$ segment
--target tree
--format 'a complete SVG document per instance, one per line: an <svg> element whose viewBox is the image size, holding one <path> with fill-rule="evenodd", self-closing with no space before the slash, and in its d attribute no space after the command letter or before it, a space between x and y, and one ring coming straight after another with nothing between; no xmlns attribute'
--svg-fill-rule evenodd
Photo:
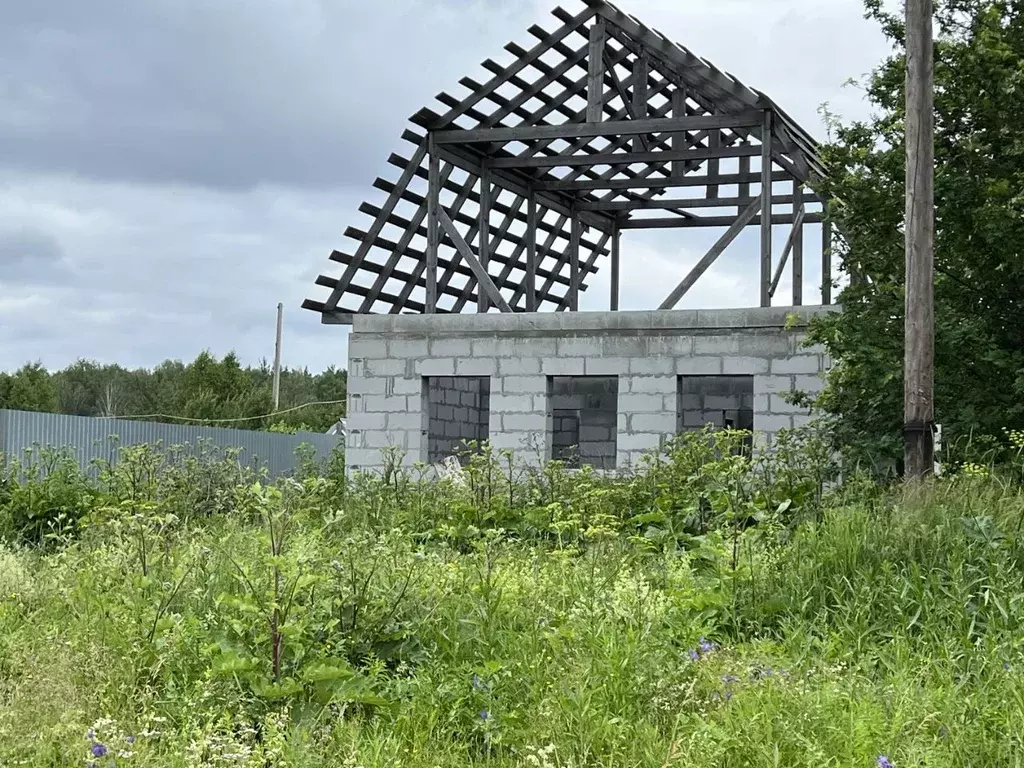
<svg viewBox="0 0 1024 768"><path fill-rule="evenodd" d="M935 93L936 215L935 269L936 355L935 408L948 442L970 438L996 440L1004 429L1024 427L1024 257L1024 67L1024 3L1013 0L940 0L936 7ZM876 113L870 120L845 123L829 118L834 139L822 149L829 172L819 191L828 196L839 236L836 246L844 271L856 278L838 297L843 313L812 322L810 339L823 343L837 363L820 402L835 418L837 438L849 449L899 461L901 443L904 287L903 212L905 161L903 142L905 57L903 19L883 11L881 0L866 0L867 15L877 20L896 51L870 75L865 92Z"/></svg>
<svg viewBox="0 0 1024 768"><path fill-rule="evenodd" d="M31 411L54 412L58 411L58 405L56 389L47 370L38 362L27 364L10 377L6 390L6 400L4 407L16 410Z"/></svg>

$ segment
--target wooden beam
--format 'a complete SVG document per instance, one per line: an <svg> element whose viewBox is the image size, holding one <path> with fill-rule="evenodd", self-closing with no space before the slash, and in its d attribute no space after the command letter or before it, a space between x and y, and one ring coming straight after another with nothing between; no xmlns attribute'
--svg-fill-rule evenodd
<svg viewBox="0 0 1024 768"><path fill-rule="evenodd" d="M794 248L795 242L798 235L802 228L804 219L804 210L800 208L794 218L793 226L782 253L769 289L769 298L773 298L784 271L790 255ZM796 290L794 282L794 291Z"/></svg>
<svg viewBox="0 0 1024 768"><path fill-rule="evenodd" d="M687 107L686 106L687 96L685 88L678 86L673 89L671 97L671 112L673 120L686 120ZM672 150L681 151L686 149L688 136L676 134L672 136ZM671 177L680 178L685 174L685 165L680 161L673 161L671 168Z"/></svg>
<svg viewBox="0 0 1024 768"><path fill-rule="evenodd" d="M653 218L638 218L626 220L619 225L623 230L692 228L728 227L736 220L735 216L711 216L686 219L677 217ZM794 223L794 216L790 213L771 215L771 225L787 225ZM805 214L804 223L820 223L823 214ZM762 215L757 215L748 223L752 226L760 226L764 223ZM769 286L771 276L769 273Z"/></svg>
<svg viewBox="0 0 1024 768"><path fill-rule="evenodd" d="M720 175L720 160L717 158L712 158L709 163L708 170L708 176L712 178ZM717 149L721 147L721 133L717 130L713 130L709 138L709 148L713 149ZM712 184L708 186L707 197L713 199L719 197L719 188L717 184Z"/></svg>
<svg viewBox="0 0 1024 768"><path fill-rule="evenodd" d="M489 270L490 252L491 188L489 166L486 160L482 163L480 179L479 225L478 230L480 264L486 274ZM478 312L485 313L489 310L488 296L486 292L481 291L478 300Z"/></svg>
<svg viewBox="0 0 1024 768"><path fill-rule="evenodd" d="M832 228L831 221L827 220L822 222L822 268L821 301L822 305L830 305L832 301Z"/></svg>
<svg viewBox="0 0 1024 768"><path fill-rule="evenodd" d="M611 311L617 311L619 307L620 283L620 230L617 220L613 227L612 236L610 287L610 307Z"/></svg>
<svg viewBox="0 0 1024 768"><path fill-rule="evenodd" d="M633 71L632 118L637 121L646 119L648 115L648 80L650 69L650 62L647 55L643 54L635 58ZM640 152L649 151L648 143L644 135L640 134L635 139L633 148L634 152Z"/></svg>
<svg viewBox="0 0 1024 768"><path fill-rule="evenodd" d="M667 163L673 161L687 161L706 160L714 158L728 158L761 153L760 147L739 146L712 148L705 147L681 151L665 150L654 152L618 152L568 156L562 155L531 157L498 157L493 160L492 168L513 169L571 167L619 164L625 166L641 163Z"/></svg>
<svg viewBox="0 0 1024 768"><path fill-rule="evenodd" d="M526 273L525 277L526 289L526 304L527 312L537 312L538 306L536 288L538 262L537 255L537 195L531 190L528 195L528 209L526 239L527 243Z"/></svg>
<svg viewBox="0 0 1024 768"><path fill-rule="evenodd" d="M711 183L730 184L757 182L763 181L760 173L753 173L745 176L738 174L727 174L712 178L705 175L685 176L681 178L665 177L652 178L622 179L615 178L578 181L538 181L534 187L539 191L554 191L572 193L609 190L626 190L644 188L648 189L683 188L705 186ZM792 178L787 172L772 172L772 181L786 181Z"/></svg>
<svg viewBox="0 0 1024 768"><path fill-rule="evenodd" d="M751 172L751 157L741 157L739 161L739 184L738 194L740 198L750 198L750 182L753 180Z"/></svg>
<svg viewBox="0 0 1024 768"><path fill-rule="evenodd" d="M578 311L579 307L580 248L580 242L582 230L582 224L577 214L571 217L571 228L569 252L570 268L570 286L568 290L569 303L568 307L569 311Z"/></svg>
<svg viewBox="0 0 1024 768"><path fill-rule="evenodd" d="M440 180L440 156L432 140L428 136L429 171L427 208L428 236L426 258L426 313L431 314L436 312L437 306L437 278L439 238Z"/></svg>
<svg viewBox="0 0 1024 768"><path fill-rule="evenodd" d="M749 205L690 272L670 294L660 306L659 310L669 310L674 308L681 299L701 276L716 260L758 213L761 205L761 200L757 199Z"/></svg>
<svg viewBox="0 0 1024 768"><path fill-rule="evenodd" d="M605 62L606 70L618 95L622 101L625 109L632 121L637 120L633 102L619 78L615 68L615 64L605 50ZM641 134L640 137L641 148L636 151L646 151L650 150L649 142L645 136ZM635 72L631 78L635 83Z"/></svg>
<svg viewBox="0 0 1024 768"><path fill-rule="evenodd" d="M770 110L765 110L762 132L761 161L761 208L764 213L761 217L760 306L766 307L771 305L770 285L772 266L772 219L771 212L772 184L771 179L772 157L771 149L772 139L772 114Z"/></svg>
<svg viewBox="0 0 1024 768"><path fill-rule="evenodd" d="M438 145L483 143L492 144L502 144L512 142L549 141L564 139L629 136L650 133L672 134L719 128L736 128L761 124L761 112L748 111L743 113L720 115L692 115L688 117L670 117L598 122L568 123L549 125L463 129L438 131L433 134Z"/></svg>
<svg viewBox="0 0 1024 768"><path fill-rule="evenodd" d="M793 290L793 306L801 306L803 302L803 282L804 278L803 271L803 215L805 211L803 200L803 187L801 183L795 180L793 186L794 198L793 205L794 215L801 214L799 226L795 221L793 233L793 263L792 272Z"/></svg>
<svg viewBox="0 0 1024 768"><path fill-rule="evenodd" d="M603 202L582 202L578 204L580 210L607 212L625 212L637 210L657 210L683 208L720 208L737 207L742 210L756 198L748 197L711 198L655 198L626 201L619 200ZM777 195L772 198L773 204L789 204L795 202L792 195ZM805 195L801 198L804 203L815 203L818 199L812 195Z"/></svg>
<svg viewBox="0 0 1024 768"><path fill-rule="evenodd" d="M603 19L597 19L590 29L589 44L587 106L587 122L591 123L600 121L603 115L604 107L604 53L606 38L606 27Z"/></svg>
<svg viewBox="0 0 1024 768"><path fill-rule="evenodd" d="M443 209L439 209L440 224L454 244L461 257L469 266L473 272L478 284L480 292L486 294L491 301L503 312L511 312L511 308L507 303L479 261L475 256L470 247L458 232L454 224Z"/></svg>

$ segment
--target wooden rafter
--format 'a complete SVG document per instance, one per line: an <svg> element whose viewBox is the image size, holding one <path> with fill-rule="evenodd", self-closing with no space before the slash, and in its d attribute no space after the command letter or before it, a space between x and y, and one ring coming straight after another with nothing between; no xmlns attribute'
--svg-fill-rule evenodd
<svg viewBox="0 0 1024 768"><path fill-rule="evenodd" d="M325 322L341 322L355 314L383 312L461 312L472 302L478 310L574 310L603 257L610 257L612 274L611 307L618 308L620 232L631 229L725 227L727 231L702 263L710 264L745 225L762 228L761 303L770 303L788 263L793 266L793 303L802 303L804 226L824 221L822 200L812 192L822 169L815 141L773 102L604 0L575 0L583 5L575 13L556 7L557 29L530 28L533 45L506 44L512 62L483 61L486 79L462 78L465 95L438 94L441 109L417 111L402 138L415 146L410 156L391 155L388 162L399 169L398 179L378 178L373 185L387 196L379 203L363 203L358 210L373 219L367 227L347 227L344 235L357 242L352 252L333 251L331 260L345 267L338 278L320 276L316 283L331 290L326 301L307 300L303 306L321 313ZM771 231L775 224L794 224L777 265L772 260ZM776 194L772 184L790 181L793 194ZM699 274L692 272L683 282L684 294ZM714 209L731 215L697 215L701 209ZM831 279L826 256L823 260L823 283ZM738 172L721 167L727 161L738 162ZM675 191L703 189L695 198ZM785 213L772 212L772 206L789 205ZM823 284L823 303L830 301L830 290ZM826 221L822 243L831 243ZM751 158L760 158L760 168L752 171ZM666 216L642 215L659 210Z"/></svg>

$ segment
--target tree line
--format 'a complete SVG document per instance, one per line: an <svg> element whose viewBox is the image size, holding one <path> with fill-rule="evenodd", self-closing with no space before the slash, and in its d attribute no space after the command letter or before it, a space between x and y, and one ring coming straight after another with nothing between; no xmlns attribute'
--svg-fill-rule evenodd
<svg viewBox="0 0 1024 768"><path fill-rule="evenodd" d="M219 359L204 350L190 363L169 359L152 368L129 369L119 365L80 360L61 370L49 371L39 362L28 363L13 373L0 372L0 408L97 417L144 417L148 420L175 423L200 421L211 426L227 426L243 429L309 430L324 433L346 412L347 372L332 367L315 375L307 369L281 369L279 413L274 412L272 367L264 360L257 367L243 367L233 352ZM332 403L304 407L311 403Z"/></svg>

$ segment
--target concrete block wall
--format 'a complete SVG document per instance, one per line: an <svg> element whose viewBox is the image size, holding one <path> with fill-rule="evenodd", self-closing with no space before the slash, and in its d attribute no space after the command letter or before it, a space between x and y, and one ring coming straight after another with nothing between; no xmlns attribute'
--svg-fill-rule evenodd
<svg viewBox="0 0 1024 768"><path fill-rule="evenodd" d="M424 384L426 391L426 421L423 426L427 441L427 460L433 464L456 454L469 442L482 443L488 439L490 381L489 377L464 376L425 377Z"/></svg>
<svg viewBox="0 0 1024 768"><path fill-rule="evenodd" d="M548 407L551 412L551 458L572 459L574 464L587 465L603 470L614 470L617 458L616 447L618 428L618 379L614 377L587 377L560 376L548 378Z"/></svg>
<svg viewBox="0 0 1024 768"><path fill-rule="evenodd" d="M784 393L795 388L816 393L822 385L820 374L829 364L821 349L803 347L803 333L786 325L791 314L804 319L836 307L716 310L438 315L356 315L349 343L349 404L346 461L351 470L379 470L382 466L381 449L391 446L402 453L405 466L430 459L426 421L429 411L423 377L486 376L490 383L488 437L495 450L512 449L520 461L537 464L551 456L554 409L550 389L554 377L613 376L617 383L615 467L625 468L678 432L680 407L680 376L752 376L755 443L767 444L780 429L806 424L812 415L785 402Z"/></svg>

